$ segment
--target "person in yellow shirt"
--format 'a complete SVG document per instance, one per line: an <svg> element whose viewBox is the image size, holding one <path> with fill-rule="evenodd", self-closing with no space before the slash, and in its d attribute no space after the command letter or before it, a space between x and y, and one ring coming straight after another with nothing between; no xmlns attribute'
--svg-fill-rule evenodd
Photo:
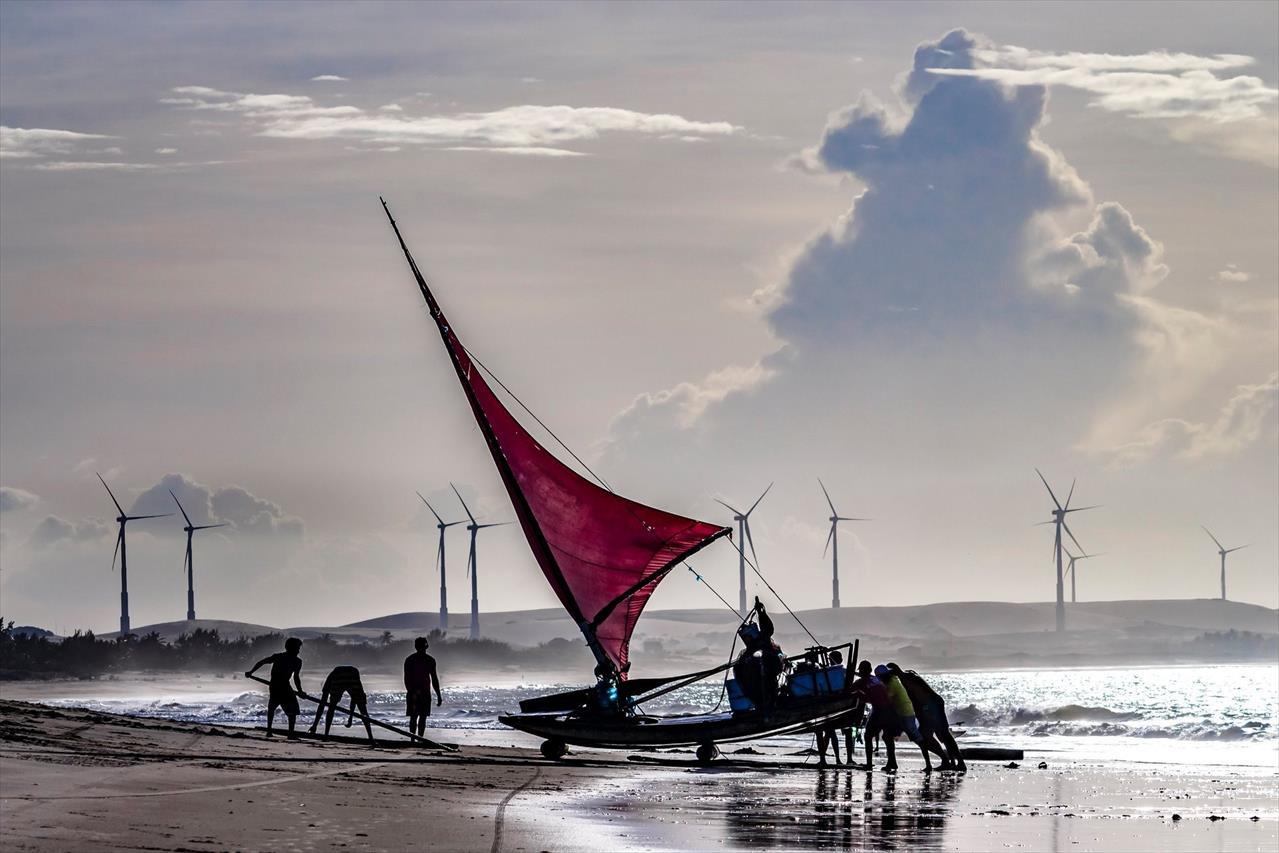
<svg viewBox="0 0 1279 853"><path fill-rule="evenodd" d="M922 736L916 719L914 706L904 686L895 673L883 664L875 668L875 674L883 684L886 690L890 706L897 719L898 725L908 738L920 748L925 762L925 772L932 772L932 767L928 744ZM886 733L885 744L888 760L884 770L893 773L897 768L893 738ZM934 745L933 750L944 759L945 755Z"/></svg>

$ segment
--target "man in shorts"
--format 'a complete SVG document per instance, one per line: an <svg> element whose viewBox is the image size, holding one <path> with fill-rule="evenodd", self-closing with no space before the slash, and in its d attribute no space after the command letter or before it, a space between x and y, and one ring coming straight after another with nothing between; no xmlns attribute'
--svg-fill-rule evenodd
<svg viewBox="0 0 1279 853"><path fill-rule="evenodd" d="M321 714L325 714L325 738L329 734L334 715L344 694L349 696L350 704L346 726L351 727L354 714L358 711L364 724L370 744L374 742L367 710L367 700L358 669L352 666L339 666L334 668L326 678L322 690L322 695L310 731L316 732Z"/></svg>
<svg viewBox="0 0 1279 853"><path fill-rule="evenodd" d="M435 658L425 652L430 645L425 637L418 637L415 641L415 652L406 658L404 664L404 681L409 722L409 731L420 737L424 736L427 719L431 712L431 689L436 693L437 704L442 704L442 699Z"/></svg>
<svg viewBox="0 0 1279 853"><path fill-rule="evenodd" d="M284 712L288 720L288 729L290 736L294 733L296 719L299 712L297 695L303 692L300 682L300 672L302 661L298 654L303 641L295 637L289 637L285 643L285 650L261 660L245 673L246 677L252 677L257 670L270 663L269 690L267 710L267 737L273 736L273 720L277 708ZM294 687L290 687L289 680L292 679Z"/></svg>

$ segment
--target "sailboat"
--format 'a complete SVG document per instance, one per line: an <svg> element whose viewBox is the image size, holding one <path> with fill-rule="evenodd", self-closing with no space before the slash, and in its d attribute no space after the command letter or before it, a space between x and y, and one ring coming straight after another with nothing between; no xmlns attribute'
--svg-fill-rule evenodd
<svg viewBox="0 0 1279 853"><path fill-rule="evenodd" d="M683 561L731 532L731 528L693 519L635 502L582 475L547 450L508 410L484 376L506 389L461 343L418 267L384 199L380 201L432 317L509 496L532 553L563 607L580 629L596 662L596 686L522 701L520 713L500 716L504 725L544 738L542 754L554 758L564 755L569 745L603 748L697 746L699 759L708 761L718 753L714 744L817 730L861 718L862 703L841 689L790 689L785 683L767 707L746 707L751 703L739 701L737 710L678 716L654 716L643 713L644 702L730 669L732 662L704 671L662 678L630 678L629 642L639 618L657 586ZM841 649L856 661L857 643L808 648L808 660L829 676L844 674L833 653Z"/></svg>

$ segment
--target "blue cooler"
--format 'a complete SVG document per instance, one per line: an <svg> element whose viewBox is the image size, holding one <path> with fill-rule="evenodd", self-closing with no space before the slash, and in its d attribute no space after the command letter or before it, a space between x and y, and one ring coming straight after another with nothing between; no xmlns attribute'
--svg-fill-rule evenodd
<svg viewBox="0 0 1279 853"><path fill-rule="evenodd" d="M745 695L736 679L728 679L726 682L726 689L729 700L731 710L735 712L753 710L755 706L751 700Z"/></svg>
<svg viewBox="0 0 1279 853"><path fill-rule="evenodd" d="M788 683L792 696L803 697L836 693L843 690L845 683L845 668L841 666L833 666L822 669L803 673L791 677Z"/></svg>

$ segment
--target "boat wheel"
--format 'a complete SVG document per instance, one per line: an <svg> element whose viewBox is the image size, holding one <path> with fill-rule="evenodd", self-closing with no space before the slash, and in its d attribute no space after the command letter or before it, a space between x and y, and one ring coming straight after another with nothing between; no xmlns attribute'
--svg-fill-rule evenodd
<svg viewBox="0 0 1279 853"><path fill-rule="evenodd" d="M702 764L708 764L720 755L719 751L713 742L709 742L699 745L696 751L697 760Z"/></svg>
<svg viewBox="0 0 1279 853"><path fill-rule="evenodd" d="M540 747L540 751L545 758L552 760L556 760L561 758L568 753L567 745L563 742L558 740L545 740Z"/></svg>

